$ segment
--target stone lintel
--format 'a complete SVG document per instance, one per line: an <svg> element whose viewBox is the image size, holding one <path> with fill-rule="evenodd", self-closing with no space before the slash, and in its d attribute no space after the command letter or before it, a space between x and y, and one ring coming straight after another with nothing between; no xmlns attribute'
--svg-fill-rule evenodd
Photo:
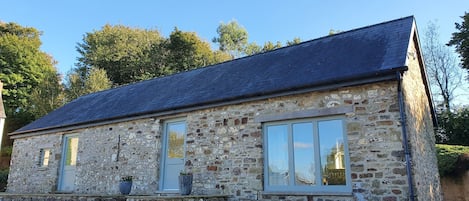
<svg viewBox="0 0 469 201"><path fill-rule="evenodd" d="M342 106L338 107L324 108L316 109L312 109L293 112L266 115L262 115L255 117L254 122L259 123L273 121L285 120L303 118L308 118L326 116L338 115L353 112L353 106Z"/></svg>

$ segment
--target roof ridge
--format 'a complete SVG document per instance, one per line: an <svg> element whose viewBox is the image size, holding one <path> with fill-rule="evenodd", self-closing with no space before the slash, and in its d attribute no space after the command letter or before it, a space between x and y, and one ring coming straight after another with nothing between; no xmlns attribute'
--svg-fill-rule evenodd
<svg viewBox="0 0 469 201"><path fill-rule="evenodd" d="M330 35L328 35L316 38L310 40L304 41L300 43L275 49L276 50L267 51L270 52L278 50L285 48L311 42L325 39L326 38L333 37L341 35L350 34L348 33L354 32L365 29L368 29L373 27L380 26L385 24L392 23L398 21L404 20L410 18L414 18L413 14L409 16L400 18L386 21L379 23L356 28L344 31Z"/></svg>
<svg viewBox="0 0 469 201"><path fill-rule="evenodd" d="M17 135L23 133L82 124L93 122L104 122L111 119L126 117L134 117L144 114L167 112L171 113L190 110L199 107L219 105L233 101L249 100L275 96L285 92L297 93L307 90L315 90L326 87L337 87L337 81L346 83L352 79L354 84L365 83L384 78L392 74L405 64L410 35L414 22L411 17L406 17L335 34L266 52L170 75L146 80L101 91L82 96L39 119L10 134Z"/></svg>
<svg viewBox="0 0 469 201"><path fill-rule="evenodd" d="M311 41L323 39L329 37L330 37L347 34L348 33L357 31L374 27L379 26L381 26L385 24L393 23L397 21L405 20L409 18L414 18L414 16L413 15L409 15L411 16L403 17L396 19L390 20L375 24L364 26L365 27L360 27L345 31L341 32L331 35L324 36L319 38L316 38L312 40L309 41Z"/></svg>
<svg viewBox="0 0 469 201"><path fill-rule="evenodd" d="M184 73L201 70L209 68L216 67L217 65L238 60L242 60L257 56L274 52L300 45L316 41L322 40L326 38L333 37L346 34L357 31L374 27L384 25L382 24L392 23L397 21L404 20L410 18L415 18L411 15L409 16L400 18L392 20L386 21L376 24L369 25L364 27L360 27L353 29L337 33L332 35L328 35L313 39L301 42L296 44L285 46L272 50L255 54L229 60L205 66L203 66L193 69L185 71L178 72L171 74L159 77L155 77L147 80L143 80L111 88L83 95L72 101L79 99L79 98L106 92L109 91L117 90L121 88L128 87L134 85L152 81L156 79L161 79L176 76Z"/></svg>

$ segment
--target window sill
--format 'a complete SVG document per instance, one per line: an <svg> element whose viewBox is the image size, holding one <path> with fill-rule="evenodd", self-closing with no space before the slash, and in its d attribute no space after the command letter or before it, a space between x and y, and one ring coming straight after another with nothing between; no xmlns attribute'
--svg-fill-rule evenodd
<svg viewBox="0 0 469 201"><path fill-rule="evenodd" d="M308 192L290 191L261 191L260 194L263 195L291 195L295 196L310 195L316 195L335 196L351 196L354 194L350 191L351 192L326 192L314 191Z"/></svg>

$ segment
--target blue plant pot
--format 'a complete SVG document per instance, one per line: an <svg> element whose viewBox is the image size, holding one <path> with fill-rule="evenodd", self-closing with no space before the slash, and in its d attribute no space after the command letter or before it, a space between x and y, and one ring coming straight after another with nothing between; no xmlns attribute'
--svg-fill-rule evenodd
<svg viewBox="0 0 469 201"><path fill-rule="evenodd" d="M131 191L132 187L132 182L130 181L121 181L119 184L119 189L121 193L121 194L125 195L129 195Z"/></svg>
<svg viewBox="0 0 469 201"><path fill-rule="evenodd" d="M191 193L192 187L193 176L191 175L180 175L178 179L179 179L179 190L181 195L189 195Z"/></svg>

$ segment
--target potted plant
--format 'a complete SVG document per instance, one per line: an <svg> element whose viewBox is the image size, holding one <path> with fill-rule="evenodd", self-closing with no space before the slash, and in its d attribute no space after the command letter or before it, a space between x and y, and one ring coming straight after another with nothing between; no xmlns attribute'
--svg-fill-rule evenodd
<svg viewBox="0 0 469 201"><path fill-rule="evenodd" d="M188 195L191 193L192 187L193 176L191 172L189 172L181 171L178 180L179 178L179 190L181 195Z"/></svg>
<svg viewBox="0 0 469 201"><path fill-rule="evenodd" d="M132 187L133 176L125 176L121 178L119 185L119 189L121 193L121 194L125 195L129 195L131 191Z"/></svg>

